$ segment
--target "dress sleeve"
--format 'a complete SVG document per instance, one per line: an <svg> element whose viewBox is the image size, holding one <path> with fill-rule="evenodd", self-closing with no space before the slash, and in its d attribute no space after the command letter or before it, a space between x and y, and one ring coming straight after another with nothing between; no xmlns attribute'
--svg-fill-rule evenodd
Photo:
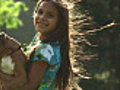
<svg viewBox="0 0 120 90"><path fill-rule="evenodd" d="M57 54L61 52L58 52L56 53L56 51L54 50L53 46L50 45L50 44L40 44L38 48L37 47L34 56L33 56L33 60L32 61L45 61L45 62L48 62L49 64L53 66L54 65L58 64L60 61L58 60L58 56L60 58L60 54ZM58 49L57 51L59 51ZM59 49L59 48L58 48Z"/></svg>

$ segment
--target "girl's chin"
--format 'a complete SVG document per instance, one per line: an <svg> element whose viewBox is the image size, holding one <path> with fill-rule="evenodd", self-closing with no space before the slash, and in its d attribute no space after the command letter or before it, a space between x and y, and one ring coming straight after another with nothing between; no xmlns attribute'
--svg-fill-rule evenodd
<svg viewBox="0 0 120 90"><path fill-rule="evenodd" d="M42 29L38 29L36 28L37 33L38 32L42 32L43 30Z"/></svg>

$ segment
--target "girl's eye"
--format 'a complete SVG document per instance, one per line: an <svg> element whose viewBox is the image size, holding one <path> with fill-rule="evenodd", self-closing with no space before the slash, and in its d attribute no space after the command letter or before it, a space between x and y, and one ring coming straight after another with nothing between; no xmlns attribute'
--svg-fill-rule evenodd
<svg viewBox="0 0 120 90"><path fill-rule="evenodd" d="M37 10L35 10L34 13L37 13Z"/></svg>
<svg viewBox="0 0 120 90"><path fill-rule="evenodd" d="M39 13L37 14L42 15L43 13L43 11L41 10L37 12Z"/></svg>
<svg viewBox="0 0 120 90"><path fill-rule="evenodd" d="M54 15L50 13L47 15L49 18L53 18L54 16Z"/></svg>

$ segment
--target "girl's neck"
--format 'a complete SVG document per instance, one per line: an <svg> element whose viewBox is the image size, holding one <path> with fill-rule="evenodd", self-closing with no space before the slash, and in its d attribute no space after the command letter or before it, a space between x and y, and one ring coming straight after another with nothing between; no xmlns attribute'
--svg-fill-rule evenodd
<svg viewBox="0 0 120 90"><path fill-rule="evenodd" d="M40 34L39 39L41 41L43 41L47 38L45 36L41 35Z"/></svg>
<svg viewBox="0 0 120 90"><path fill-rule="evenodd" d="M48 34L44 35L46 34L40 34L39 36L39 40L42 42L46 43L50 42L54 42L58 41L54 36L54 35L50 33Z"/></svg>

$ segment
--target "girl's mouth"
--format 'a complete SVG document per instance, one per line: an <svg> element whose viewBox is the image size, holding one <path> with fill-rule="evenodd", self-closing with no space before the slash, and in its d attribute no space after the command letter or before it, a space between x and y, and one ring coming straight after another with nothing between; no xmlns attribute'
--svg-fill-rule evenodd
<svg viewBox="0 0 120 90"><path fill-rule="evenodd" d="M45 27L49 25L48 24L40 22L41 21L38 21L35 23L41 27Z"/></svg>

